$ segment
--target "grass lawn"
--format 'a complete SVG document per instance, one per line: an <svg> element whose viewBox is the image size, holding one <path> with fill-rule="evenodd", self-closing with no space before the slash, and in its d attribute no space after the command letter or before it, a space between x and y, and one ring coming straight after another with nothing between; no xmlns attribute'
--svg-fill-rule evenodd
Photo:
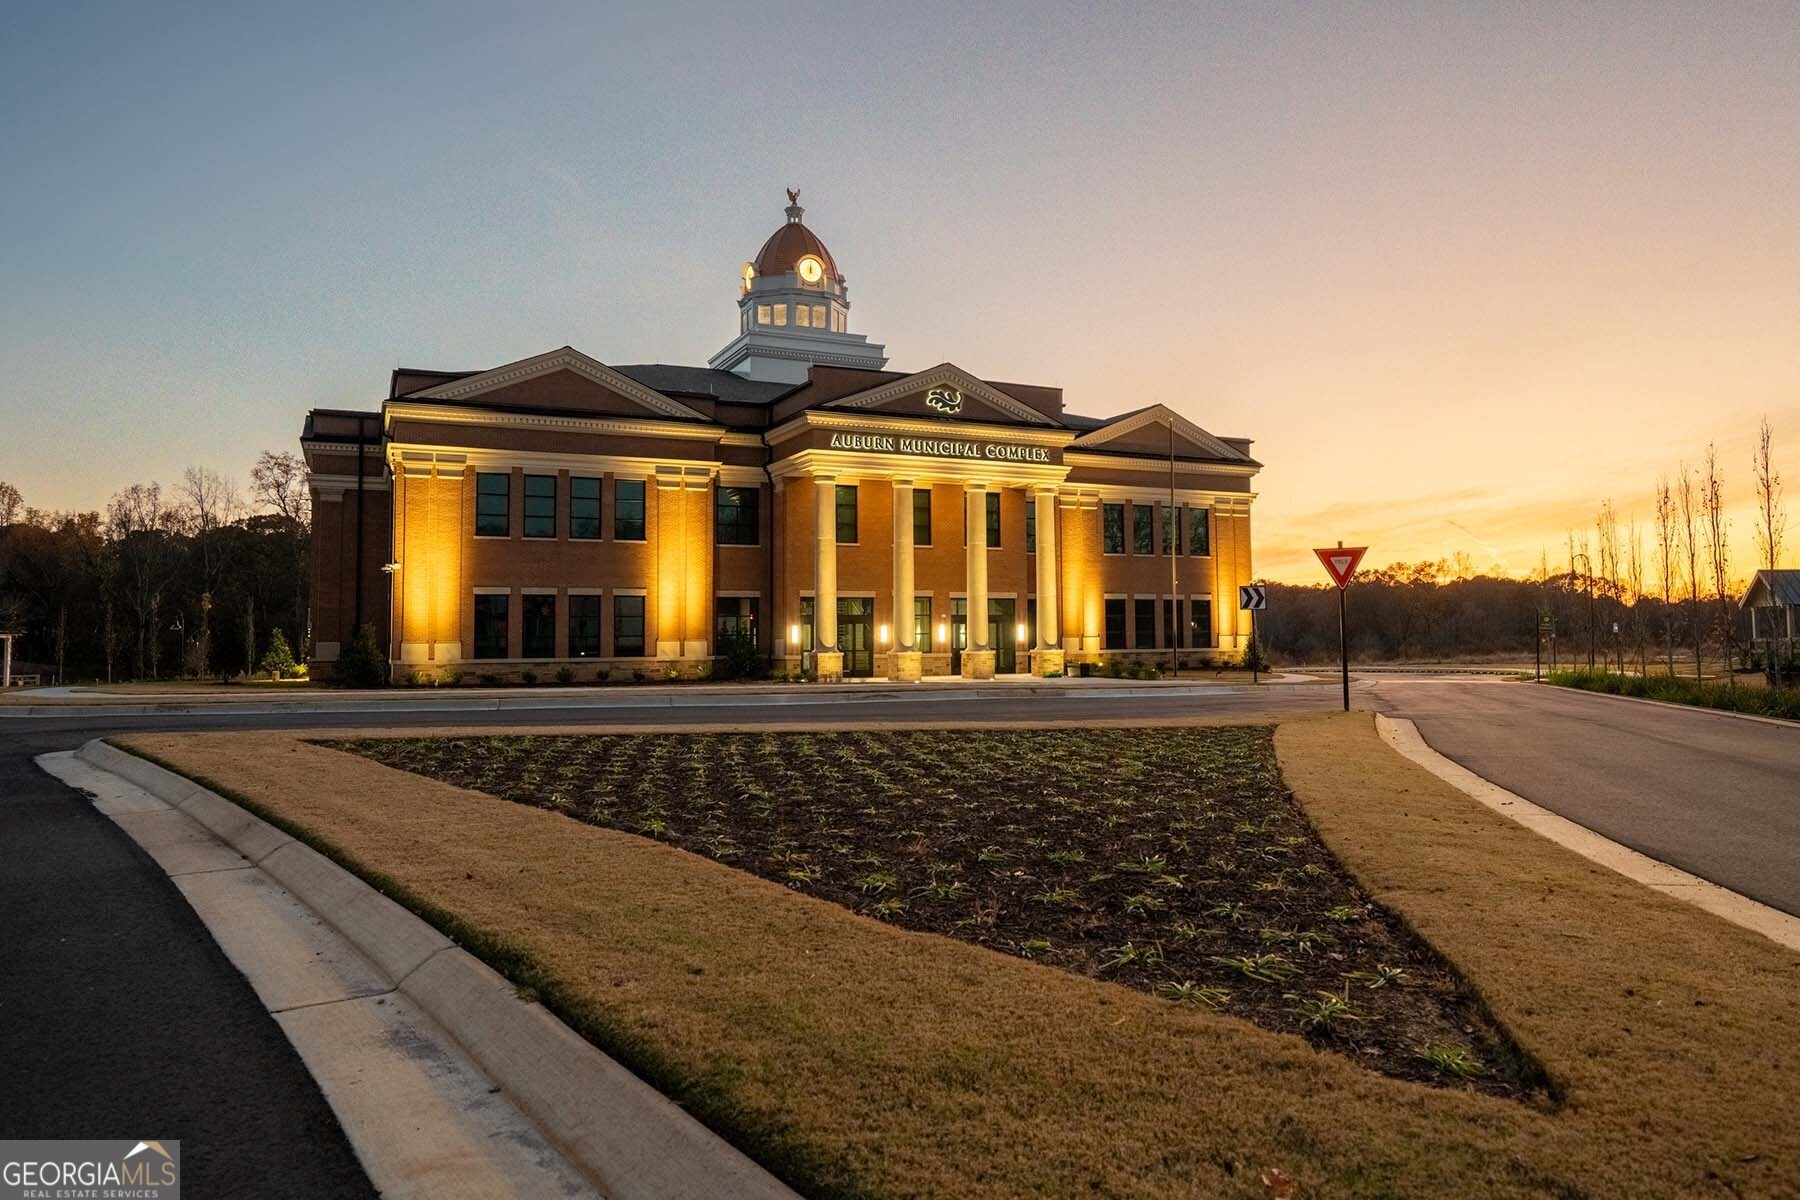
<svg viewBox="0 0 1800 1200"><path fill-rule="evenodd" d="M1109 981L1070 927L1045 939L1068 958L1053 964L1020 956L1021 930L922 932L850 910L871 903L858 883L842 904L748 869L767 855L733 820L719 822L741 849L738 866L668 844L667 835L700 837L668 812L664 839L623 832L393 768L286 734L137 734L121 740L240 798L381 884L542 997L556 1012L807 1194L820 1197L1267 1196L1266 1172L1296 1179L1299 1196L1789 1197L1800 1190L1800 1124L1796 1124L1800 962L1773 944L1594 866L1486 810L1380 745L1366 714L1289 721L1273 737L1282 777L1311 826L1352 878L1331 885L1389 910L1433 947L1549 1077L1556 1105L1393 1077L1279 1026L1287 1007L1233 1009L1255 987L1239 982L1222 1012ZM1086 854L1104 875L1081 899L1115 931L1126 917L1173 922L1167 911L1123 915L1118 887L1186 894L1221 873L1173 842L1172 821L1152 822L1139 795L1235 814L1253 803L1278 811L1260 767L1262 732L1242 738L1138 735L1167 750L1138 750L1147 784L1074 792L1052 773L1034 785L1085 805L1134 802L1112 836L1151 833L1177 888L1128 883L1106 834L1018 833ZM970 833L939 880L1022 865L979 862L982 849L1014 845L1003 821L982 808ZM1240 758L1229 788L1181 778L1180 759L1157 754ZM1248 930L1315 928L1310 909L1266 912ZM986 733L1026 755L1038 732ZM1316 860L1310 843L1252 876ZM955 791L1027 798L993 779ZM1359 934L1313 953L1361 953ZM1278 846L1274 827L1231 844ZM656 780L642 763L614 791ZM548 751L511 769L561 765ZM1096 729L1062 736L1108 744ZM940 847L955 829L925 832ZM839 870L832 851L819 884Z"/></svg>
<svg viewBox="0 0 1800 1200"><path fill-rule="evenodd" d="M1515 1095L1543 1083L1478 1001L1432 950L1369 900L1324 848L1282 785L1269 728L1240 726L1163 729L734 733L367 739L323 743L440 780L666 842L905 928L951 936L1294 1033L1385 1073Z"/></svg>
<svg viewBox="0 0 1800 1200"><path fill-rule="evenodd" d="M1768 688L1760 677L1742 679L1735 686L1724 683L1697 683L1692 679L1653 672L1647 676L1626 675L1609 672L1580 670L1553 673L1546 676L1546 681L1554 685L1610 694L1630 696L1800 721L1800 688L1791 686L1778 691Z"/></svg>

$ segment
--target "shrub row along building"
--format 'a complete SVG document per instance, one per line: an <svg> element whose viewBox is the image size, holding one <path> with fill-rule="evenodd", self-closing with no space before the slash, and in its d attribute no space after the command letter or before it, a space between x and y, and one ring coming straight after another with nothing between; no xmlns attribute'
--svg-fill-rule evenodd
<svg viewBox="0 0 1800 1200"><path fill-rule="evenodd" d="M738 335L704 366L608 365L568 346L481 372L396 369L379 411L313 410L300 439L313 476L313 664L325 673L361 626L372 624L400 679L551 676L567 666L581 679L704 674L721 655L754 651L780 671L909 679L938 674L1061 673L1079 663L1178 652L1189 661L1237 657L1249 630L1235 591L1251 579L1250 489L1258 468L1247 439L1215 436L1160 404L1101 419L1065 412L1060 388L985 380L949 362L911 373L887 370L883 347L849 331L846 280L791 192L786 219L742 271Z"/></svg>

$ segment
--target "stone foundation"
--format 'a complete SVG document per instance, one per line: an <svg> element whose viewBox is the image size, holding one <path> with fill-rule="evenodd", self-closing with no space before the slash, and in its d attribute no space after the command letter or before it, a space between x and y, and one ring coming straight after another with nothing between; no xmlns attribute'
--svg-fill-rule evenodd
<svg viewBox="0 0 1800 1200"><path fill-rule="evenodd" d="M844 675L844 656L842 652L819 651L814 654L816 679L822 683L842 682Z"/></svg>
<svg viewBox="0 0 1800 1200"><path fill-rule="evenodd" d="M923 678L923 654L917 651L898 651L893 654L892 679L902 682L916 682Z"/></svg>
<svg viewBox="0 0 1800 1200"><path fill-rule="evenodd" d="M1031 652L1031 673L1040 677L1065 674L1066 654L1060 649L1050 649Z"/></svg>
<svg viewBox="0 0 1800 1200"><path fill-rule="evenodd" d="M965 649L961 655L961 674L964 679L987 680L994 678L996 666L996 651L990 650Z"/></svg>

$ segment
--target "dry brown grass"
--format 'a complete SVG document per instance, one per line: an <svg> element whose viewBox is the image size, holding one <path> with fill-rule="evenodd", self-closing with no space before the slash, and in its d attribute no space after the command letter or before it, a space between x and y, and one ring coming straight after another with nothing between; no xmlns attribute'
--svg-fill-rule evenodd
<svg viewBox="0 0 1800 1200"><path fill-rule="evenodd" d="M1276 1166L1300 1180L1300 1196L1779 1196L1800 1190L1800 1129L1793 1120L1800 962L1771 944L1599 869L1495 816L1380 745L1365 714L1288 722L1276 737L1284 772L1327 842L1364 883L1457 963L1566 1092L1559 1112L1396 1081L1254 1026L941 938L901 931L669 847L410 775L280 734L136 735L127 743L246 798L401 885L415 904L457 915L490 950L558 982L547 998L571 1020L801 1188L819 1196L1262 1196L1261 1171Z"/></svg>

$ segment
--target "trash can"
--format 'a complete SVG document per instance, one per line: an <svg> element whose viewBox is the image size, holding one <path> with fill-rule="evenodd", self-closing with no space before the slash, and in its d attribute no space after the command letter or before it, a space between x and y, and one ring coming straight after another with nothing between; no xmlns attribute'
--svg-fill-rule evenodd
<svg viewBox="0 0 1800 1200"><path fill-rule="evenodd" d="M1077 664L1078 677L1083 678L1090 678L1094 675L1095 664L1088 661L1084 661Z"/></svg>

